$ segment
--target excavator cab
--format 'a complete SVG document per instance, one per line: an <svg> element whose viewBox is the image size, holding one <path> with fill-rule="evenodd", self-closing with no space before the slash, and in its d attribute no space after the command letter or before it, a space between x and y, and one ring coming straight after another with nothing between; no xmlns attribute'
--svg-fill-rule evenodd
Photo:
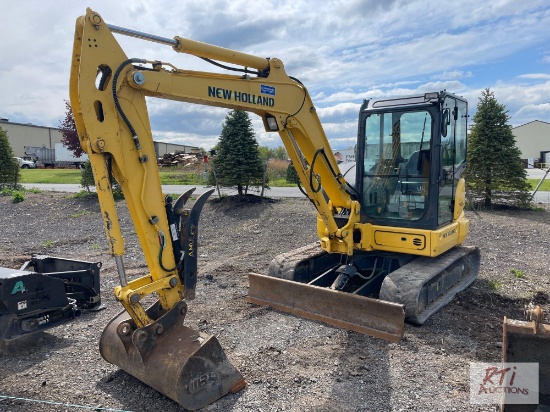
<svg viewBox="0 0 550 412"><path fill-rule="evenodd" d="M357 165L357 188L361 196L361 209L362 221L378 225L405 227L433 230L453 222L455 199L455 188L464 169L466 158L466 132L467 104L464 99L446 92L441 92L396 99L364 102L360 112Z"/></svg>

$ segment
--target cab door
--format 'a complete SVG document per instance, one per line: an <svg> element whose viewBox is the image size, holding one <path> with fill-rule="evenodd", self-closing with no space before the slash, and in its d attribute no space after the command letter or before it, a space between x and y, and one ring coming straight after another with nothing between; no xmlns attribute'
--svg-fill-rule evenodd
<svg viewBox="0 0 550 412"><path fill-rule="evenodd" d="M453 222L454 209L455 191L457 183L465 169L466 159L467 113L467 102L448 96L443 101L441 124L440 167L438 205L438 227Z"/></svg>

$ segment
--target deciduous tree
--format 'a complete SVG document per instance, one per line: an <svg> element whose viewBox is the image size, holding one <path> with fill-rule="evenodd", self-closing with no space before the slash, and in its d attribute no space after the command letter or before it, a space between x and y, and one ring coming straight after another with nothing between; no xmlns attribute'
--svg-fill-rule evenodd
<svg viewBox="0 0 550 412"><path fill-rule="evenodd" d="M265 162L271 159L286 160L288 159L288 155L284 146L280 146L275 148L270 148L266 146L260 146L259 148L261 160Z"/></svg>
<svg viewBox="0 0 550 412"><path fill-rule="evenodd" d="M69 101L65 100L66 110L65 114L65 118L60 123L60 127L62 135L61 141L68 149L74 153L75 157L79 158L84 152L81 147L77 132L73 114L71 106Z"/></svg>
<svg viewBox="0 0 550 412"><path fill-rule="evenodd" d="M475 123L471 130L468 142L468 164L465 176L470 194L476 201L481 203L484 207L489 208L494 204L505 204L523 207L528 205L530 187L526 180L526 173L520 157L521 153L516 144L509 121L508 112L503 104L499 104L491 90L486 88L482 93L477 106L477 111L473 118Z"/></svg>

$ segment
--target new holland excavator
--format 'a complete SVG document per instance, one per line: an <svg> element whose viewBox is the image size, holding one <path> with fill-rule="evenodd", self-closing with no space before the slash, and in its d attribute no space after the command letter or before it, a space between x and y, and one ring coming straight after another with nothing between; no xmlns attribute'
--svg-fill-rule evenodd
<svg viewBox="0 0 550 412"><path fill-rule="evenodd" d="M243 376L232 366L215 338L183 326L188 301L194 298L197 279L197 242L199 213L212 191L201 195L190 210L185 207L191 191L174 200L162 193L146 104L146 96L254 112L262 118L267 132L278 132L295 167L304 193L318 211L317 230L320 242L277 257L270 266L268 275L250 274L249 301L394 341L401 339L405 319L420 324L472 282L479 271L479 250L460 246L468 234L468 221L464 214L466 143L467 101L445 91L400 98L364 102L359 111L356 163L344 174L336 162L308 91L300 81L287 75L280 59L258 57L179 37L169 39L108 24L91 9L77 19L70 82L70 99L81 145L91 161L107 237L121 283L113 292L125 310L108 324L99 340L101 356L189 409L197 409L245 386ZM184 70L166 62L126 56L113 34L127 35L169 46L177 52L190 54L236 74ZM131 281L126 276L123 259L124 243L111 186L111 175L121 185L150 273ZM141 305L150 294L159 298L149 309Z"/></svg>

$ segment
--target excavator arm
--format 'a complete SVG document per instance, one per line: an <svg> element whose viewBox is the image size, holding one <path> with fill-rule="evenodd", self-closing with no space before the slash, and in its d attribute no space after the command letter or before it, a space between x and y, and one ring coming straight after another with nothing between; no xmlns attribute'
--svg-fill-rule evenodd
<svg viewBox="0 0 550 412"><path fill-rule="evenodd" d="M201 197L190 212L183 207L190 193L174 202L162 193L145 97L153 97L254 112L262 118L267 131L278 132L293 163L306 194L315 206L326 228L320 239L323 250L351 255L353 251L352 227L359 221L360 208L339 170L305 85L287 75L280 59L258 57L178 37L167 39L106 24L99 14L87 9L86 15L77 19L70 80L70 100L81 145L91 162L110 252L115 258L120 283L114 294L127 311L109 323L102 336L100 347L103 357L189 408L204 406L228 392L240 389L245 381L227 360L218 344L209 337L194 337L192 329L179 330L182 324L177 317L186 313L184 298L193 299L196 279L196 248L198 216L210 192ZM165 62L127 57L112 33L128 35L171 46L175 51L194 55L220 66L220 61L238 66L239 75L183 70ZM123 258L125 252L124 240L115 202L112 175L123 192L150 274L129 281L126 276ZM174 388L155 376L166 373L179 375ZM162 346L181 345L182 339L195 348L173 353ZM152 294L158 295L158 301L152 308L144 309L141 299ZM176 370L173 365L162 367L167 357L178 360ZM337 214L347 222L338 224L334 218Z"/></svg>

